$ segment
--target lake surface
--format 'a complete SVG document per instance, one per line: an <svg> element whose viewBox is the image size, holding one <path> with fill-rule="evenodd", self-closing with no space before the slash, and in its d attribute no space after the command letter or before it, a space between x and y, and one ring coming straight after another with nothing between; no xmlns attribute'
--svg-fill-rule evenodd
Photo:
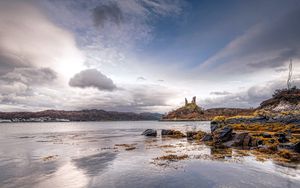
<svg viewBox="0 0 300 188"><path fill-rule="evenodd" d="M175 129L183 131L194 130L202 130L209 131L209 122L168 122L146 121L124 121L120 122L74 122L52 123L18 123L0 124L0 187L6 188L15 187L67 188L86 187L123 187L127 188L144 187L221 187L246 187L273 187L284 188L300 187L300 166L287 167L283 165L276 164L271 161L260 162L255 160L253 156L238 158L229 157L223 160L212 160L203 156L213 155L212 149L207 146L182 139L163 138L159 135L155 138L144 137L140 134L147 128L158 129ZM186 154L190 156L187 160L168 162L162 162L155 159L170 153L178 155ZM127 146L122 144L129 144L132 148L127 150Z"/></svg>

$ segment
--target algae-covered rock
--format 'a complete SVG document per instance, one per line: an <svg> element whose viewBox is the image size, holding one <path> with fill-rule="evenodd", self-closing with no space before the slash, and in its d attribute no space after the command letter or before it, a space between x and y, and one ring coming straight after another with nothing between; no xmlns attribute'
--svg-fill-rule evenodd
<svg viewBox="0 0 300 188"><path fill-rule="evenodd" d="M183 133L177 130L168 130L162 129L161 134L163 136L167 136L175 138L181 138L186 137Z"/></svg>
<svg viewBox="0 0 300 188"><path fill-rule="evenodd" d="M233 129L229 126L228 126L221 128L217 129L212 133L213 141L216 143L225 142L230 140L231 138L232 140L232 133Z"/></svg>

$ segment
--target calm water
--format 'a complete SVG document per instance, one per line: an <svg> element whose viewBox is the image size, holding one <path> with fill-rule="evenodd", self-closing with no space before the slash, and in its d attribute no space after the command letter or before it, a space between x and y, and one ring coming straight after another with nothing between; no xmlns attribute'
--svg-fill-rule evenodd
<svg viewBox="0 0 300 188"><path fill-rule="evenodd" d="M63 187L123 187L127 188L138 187L253 187L300 187L300 167L286 167L275 164L270 161L262 162L255 161L252 157L247 157L237 160L230 159L218 161L194 157L181 161L158 165L154 159L171 152L177 154L209 155L213 153L209 147L189 142L185 139L168 139L159 137L155 138L147 138L141 135L142 131L148 128L160 129L169 128L185 131L194 129L209 130L209 122L158 122L154 121L142 122L131 122L78 122L56 123L30 123L0 124L0 187L40 187L44 188ZM127 152L126 148L115 144L130 144L136 148ZM168 148L169 145L176 146Z"/></svg>

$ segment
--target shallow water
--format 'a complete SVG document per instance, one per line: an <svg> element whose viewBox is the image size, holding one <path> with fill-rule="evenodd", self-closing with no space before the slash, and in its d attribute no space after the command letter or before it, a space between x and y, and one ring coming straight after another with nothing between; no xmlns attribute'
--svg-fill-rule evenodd
<svg viewBox="0 0 300 188"><path fill-rule="evenodd" d="M61 187L126 187L130 188L135 187L245 187L300 187L300 166L286 167L269 161L259 162L252 157L233 158L229 157L223 160L212 160L203 156L213 155L213 150L207 146L187 141L186 139L175 139L161 138L159 134L158 138L148 138L141 135L142 131L148 128L158 129L169 128L183 131L194 130L209 130L209 122L171 122L141 121L136 122L124 121L120 122L74 122L52 123L28 123L0 124L0 187L40 187L44 188ZM168 162L156 160L155 158L171 153L180 155L185 154L190 156L187 160ZM136 149L129 150L118 144L129 144Z"/></svg>

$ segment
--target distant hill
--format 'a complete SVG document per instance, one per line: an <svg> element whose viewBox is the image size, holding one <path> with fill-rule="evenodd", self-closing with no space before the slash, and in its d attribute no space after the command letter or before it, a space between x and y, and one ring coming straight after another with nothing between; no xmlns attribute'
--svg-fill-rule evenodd
<svg viewBox="0 0 300 188"><path fill-rule="evenodd" d="M49 110L37 112L0 112L0 119L12 121L16 122L21 121L21 122L26 121L108 121L131 120L158 120L161 118L161 114L155 113L144 113L122 112L98 110L92 109L94 110L69 111L55 110Z"/></svg>

